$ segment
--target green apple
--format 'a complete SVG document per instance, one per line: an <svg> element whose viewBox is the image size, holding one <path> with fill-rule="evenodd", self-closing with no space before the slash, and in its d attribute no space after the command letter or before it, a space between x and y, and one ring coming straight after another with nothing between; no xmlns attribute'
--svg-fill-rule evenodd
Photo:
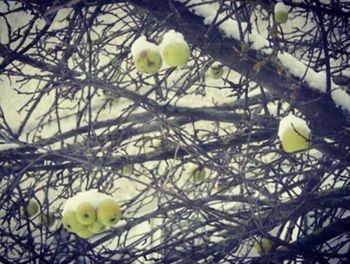
<svg viewBox="0 0 350 264"><path fill-rule="evenodd" d="M126 176L128 176L132 174L133 170L133 165L131 164L127 164L129 165L124 165L122 168L122 174Z"/></svg>
<svg viewBox="0 0 350 264"><path fill-rule="evenodd" d="M197 183L203 181L205 179L206 175L206 169L204 168L199 167L197 168L192 172L192 177L191 175L193 182Z"/></svg>
<svg viewBox="0 0 350 264"><path fill-rule="evenodd" d="M121 210L119 204L113 199L106 199L101 202L97 208L97 218L100 223L106 226L114 226L120 220L121 216Z"/></svg>
<svg viewBox="0 0 350 264"><path fill-rule="evenodd" d="M190 56L190 51L189 47L186 42L180 43L182 42L177 42L173 43L170 43L164 46L162 53L165 63L170 66L174 67L186 65L188 61Z"/></svg>
<svg viewBox="0 0 350 264"><path fill-rule="evenodd" d="M163 139L159 139L155 138L157 139L153 139L151 145L152 143L151 147L155 149L159 149L161 148L163 143L162 140Z"/></svg>
<svg viewBox="0 0 350 264"><path fill-rule="evenodd" d="M105 226L98 221L96 220L95 222L89 225L88 226L89 231L90 231L95 234L97 234L103 231L106 227L107 226Z"/></svg>
<svg viewBox="0 0 350 264"><path fill-rule="evenodd" d="M254 246L255 250L260 254L263 254L271 252L272 248L272 244L271 240L264 238L260 241L254 241Z"/></svg>
<svg viewBox="0 0 350 264"><path fill-rule="evenodd" d="M219 65L214 65L209 68L209 75L212 79L216 80L222 77L222 76L224 72L224 70L223 65L221 65L217 64Z"/></svg>
<svg viewBox="0 0 350 264"><path fill-rule="evenodd" d="M288 12L284 11L278 11L276 12L275 13L275 21L280 24L281 24L285 23L288 19Z"/></svg>
<svg viewBox="0 0 350 264"><path fill-rule="evenodd" d="M288 153L290 153L302 151L308 149L310 146L310 131L304 128L298 128L290 127L285 130L281 136L281 141L283 149Z"/></svg>
<svg viewBox="0 0 350 264"><path fill-rule="evenodd" d="M87 239L93 236L95 234L92 232L86 227L87 228L82 229L75 233L80 237L86 239Z"/></svg>
<svg viewBox="0 0 350 264"><path fill-rule="evenodd" d="M86 202L82 202L77 208L76 213L76 217L79 222L84 225L88 225L94 223L96 219L96 210L90 203Z"/></svg>
<svg viewBox="0 0 350 264"><path fill-rule="evenodd" d="M85 225L81 224L77 219L76 214L74 211L68 211L64 213L62 221L63 222L63 226L69 231L75 233L86 228Z"/></svg>
<svg viewBox="0 0 350 264"><path fill-rule="evenodd" d="M162 58L159 52L155 50L143 50L143 51L137 54L134 58L134 63L137 70L141 73L145 73L154 74L158 72L162 65Z"/></svg>
<svg viewBox="0 0 350 264"><path fill-rule="evenodd" d="M31 199L26 207L26 210L28 214L29 217L31 217L35 215L39 210L39 206L36 201L32 200Z"/></svg>

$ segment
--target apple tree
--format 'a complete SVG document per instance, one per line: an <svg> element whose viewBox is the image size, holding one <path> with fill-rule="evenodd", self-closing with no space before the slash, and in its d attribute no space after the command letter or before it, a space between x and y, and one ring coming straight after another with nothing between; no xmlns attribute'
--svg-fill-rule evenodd
<svg viewBox="0 0 350 264"><path fill-rule="evenodd" d="M263 0L235 1L219 0L2 0L0 8L0 263L350 263L350 257L350 151L350 52L350 3L342 0L267 1ZM118 222L92 236L78 236L69 231L73 220L62 219L63 211L72 197L91 189L112 197L119 203L122 214ZM303 123L282 124L289 116Z"/></svg>

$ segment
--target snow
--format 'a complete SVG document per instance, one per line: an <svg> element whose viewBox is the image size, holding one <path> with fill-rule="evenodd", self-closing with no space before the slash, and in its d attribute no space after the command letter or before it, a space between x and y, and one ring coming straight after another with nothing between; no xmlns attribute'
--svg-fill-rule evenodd
<svg viewBox="0 0 350 264"><path fill-rule="evenodd" d="M173 30L171 30L164 34L164 35L161 43L159 47L160 47L161 51L166 45L176 43L187 44L187 43L184 38L182 34Z"/></svg>
<svg viewBox="0 0 350 264"><path fill-rule="evenodd" d="M70 211L76 211L80 204L84 202L88 202L89 203L95 208L97 208L102 201L108 199L115 199L111 196L103 193L99 193L97 189L92 189L87 191L81 192L74 196L66 200L62 214L63 216L65 212Z"/></svg>
<svg viewBox="0 0 350 264"><path fill-rule="evenodd" d="M277 56L281 63L288 71L292 75L307 83L312 89L325 93L326 91L326 72L316 72L312 69L308 67L289 53L284 52L279 54ZM221 20L225 17L223 14L216 15L219 9L219 4L204 3L200 0L191 0L187 1L183 0L177 0L178 2L185 3L191 12L204 18L204 24L208 25ZM266 55L271 54L272 50L269 46L268 40L252 29L250 33L245 35L244 41L250 44L250 47L261 52ZM332 82L331 86L332 86L331 96L336 105L341 108L350 112L350 96L341 87L337 86ZM219 29L221 29L227 37L233 38L237 40L241 40L238 22L231 18L225 21L219 25ZM275 6L275 10L287 10L289 7L280 2ZM247 23L242 22L241 27L243 31L247 28Z"/></svg>
<svg viewBox="0 0 350 264"><path fill-rule="evenodd" d="M8 143L2 144L4 143L0 142L0 151L4 151L12 149L16 149L16 148L20 147L20 145L15 143Z"/></svg>
<svg viewBox="0 0 350 264"><path fill-rule="evenodd" d="M224 21L223 23L220 23L219 27L226 35L226 36L234 38L240 40L240 35L239 26L238 22L232 19L226 19L225 14L219 14L217 17L217 13L219 9L219 3L203 3L199 0L191 0L187 2L186 6L189 6L189 10L195 14L204 18L204 24L209 25L213 23L213 22L217 22ZM262 37L255 31L251 31L251 34L246 34L245 41L250 43L251 47L258 50L268 48L269 43L266 39ZM239 24L244 32L247 28L248 24L243 22ZM180 0L176 0L183 3L187 1ZM270 48L270 52L272 51Z"/></svg>
<svg viewBox="0 0 350 264"><path fill-rule="evenodd" d="M310 87L323 93L325 93L327 89L326 82L326 72L317 72L310 68L308 68L301 62L291 55L287 53L282 53L278 55L278 57L282 64L288 71L291 74L302 79L303 76L305 76L303 79ZM331 92L331 96L336 105L350 112L350 97L342 87L336 85L334 82L331 82L332 91Z"/></svg>
<svg viewBox="0 0 350 264"><path fill-rule="evenodd" d="M287 129L292 128L301 130L305 130L309 132L310 132L310 130L305 120L301 119L302 118L297 117L291 113L289 113L289 115L281 119L279 126L278 132L278 136L281 140L282 138L282 136Z"/></svg>
<svg viewBox="0 0 350 264"><path fill-rule="evenodd" d="M323 158L323 153L318 150L314 148L313 148L309 150L309 155L313 157L314 157L314 158L319 160Z"/></svg>
<svg viewBox="0 0 350 264"><path fill-rule="evenodd" d="M159 52L159 47L153 43L152 43L148 41L147 40L145 36L140 36L133 44L131 47L131 51L132 55L134 58L138 56L141 53L146 50L149 50Z"/></svg>
<svg viewBox="0 0 350 264"><path fill-rule="evenodd" d="M282 2L278 2L274 7L274 11L275 13L280 12L288 12L289 8L289 7Z"/></svg>
<svg viewBox="0 0 350 264"><path fill-rule="evenodd" d="M340 106L348 111L350 111L350 97L348 93L345 90L338 86L335 87L334 82L332 86L333 87L331 95L334 102L339 106Z"/></svg>

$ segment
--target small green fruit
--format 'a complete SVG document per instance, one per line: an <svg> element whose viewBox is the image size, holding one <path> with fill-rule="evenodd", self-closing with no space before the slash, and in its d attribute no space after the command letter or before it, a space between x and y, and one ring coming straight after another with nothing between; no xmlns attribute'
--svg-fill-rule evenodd
<svg viewBox="0 0 350 264"><path fill-rule="evenodd" d="M163 141L160 139L154 139L153 138L151 147L155 149L160 149L162 147Z"/></svg>
<svg viewBox="0 0 350 264"><path fill-rule="evenodd" d="M209 75L212 79L216 80L222 77L222 76L224 72L224 70L223 65L214 65L210 67L209 71Z"/></svg>
<svg viewBox="0 0 350 264"><path fill-rule="evenodd" d="M145 73L154 74L158 72L162 65L162 58L159 52L154 50L145 50L141 52L134 58L135 68L141 73Z"/></svg>
<svg viewBox="0 0 350 264"><path fill-rule="evenodd" d="M276 12L275 13L275 21L280 24L281 24L285 23L288 19L288 12L284 11L278 11Z"/></svg>
<svg viewBox="0 0 350 264"><path fill-rule="evenodd" d="M308 130L303 128L299 128L289 127L284 132L281 137L281 141L283 149L287 152L290 153L302 151L308 149L310 146L310 134Z"/></svg>
<svg viewBox="0 0 350 264"><path fill-rule="evenodd" d="M256 251L260 254L265 254L271 252L272 248L272 244L271 240L264 238L260 241L254 241L254 247Z"/></svg>
<svg viewBox="0 0 350 264"><path fill-rule="evenodd" d="M106 227L107 226L105 226L98 221L96 219L96 221L88 226L89 231L90 231L95 234L97 234L103 231Z"/></svg>
<svg viewBox="0 0 350 264"><path fill-rule="evenodd" d="M166 64L173 67L181 66L186 65L188 61L190 56L190 51L189 46L185 43L171 43L166 45L163 49L163 57Z"/></svg>
<svg viewBox="0 0 350 264"><path fill-rule="evenodd" d="M88 229L89 228L86 228L82 229L75 233L80 237L86 239L87 239L93 236L95 234Z"/></svg>
<svg viewBox="0 0 350 264"><path fill-rule="evenodd" d="M76 217L79 222L84 225L88 225L93 223L96 219L96 211L94 207L89 203L87 202L82 202L78 207L76 211Z"/></svg>
<svg viewBox="0 0 350 264"><path fill-rule="evenodd" d="M206 178L206 170L205 168L201 168L199 167L195 169L192 174L192 179L194 183L198 183L202 181Z"/></svg>
<svg viewBox="0 0 350 264"><path fill-rule="evenodd" d="M29 217L31 217L35 215L39 211L39 207L36 201L32 200L30 200L26 208L26 210L28 214Z"/></svg>
<svg viewBox="0 0 350 264"><path fill-rule="evenodd" d="M75 233L81 230L85 229L85 225L81 224L77 219L76 217L76 213L72 211L68 211L64 213L62 221L63 222L63 226L69 231Z"/></svg>
<svg viewBox="0 0 350 264"><path fill-rule="evenodd" d="M127 164L129 165L124 165L122 168L122 173L124 176L128 176L132 174L133 170L133 165L131 164Z"/></svg>
<svg viewBox="0 0 350 264"><path fill-rule="evenodd" d="M97 218L100 223L106 226L114 226L120 220L121 216L121 210L119 204L113 199L107 199L102 201L99 205L97 209Z"/></svg>

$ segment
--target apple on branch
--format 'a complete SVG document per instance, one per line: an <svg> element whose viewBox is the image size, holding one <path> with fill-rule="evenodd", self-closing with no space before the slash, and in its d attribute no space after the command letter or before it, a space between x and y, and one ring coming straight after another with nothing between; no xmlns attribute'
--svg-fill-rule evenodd
<svg viewBox="0 0 350 264"><path fill-rule="evenodd" d="M62 218L63 226L69 231L75 233L79 232L81 230L85 229L85 225L84 225L77 220L76 213L73 211L66 211L63 215L63 220Z"/></svg>
<svg viewBox="0 0 350 264"><path fill-rule="evenodd" d="M143 73L153 74L157 73L160 69L162 65L162 58L159 51L158 52L158 47L154 44L150 42L148 42L144 36L142 36L136 40L133 44L131 48L134 64L138 72Z"/></svg>
<svg viewBox="0 0 350 264"><path fill-rule="evenodd" d="M310 130L308 126L305 121L291 114L283 118L280 122L279 126L278 135L282 144L284 151L288 153L293 153L303 151L309 149L311 144L310 139Z"/></svg>
<svg viewBox="0 0 350 264"><path fill-rule="evenodd" d="M129 176L132 174L133 170L133 165L131 164L126 164L128 165L124 165L122 168L122 175Z"/></svg>
<svg viewBox="0 0 350 264"><path fill-rule="evenodd" d="M88 202L82 202L78 207L76 211L76 215L77 219L81 224L88 225L94 223L96 219L96 209Z"/></svg>
<svg viewBox="0 0 350 264"><path fill-rule="evenodd" d="M282 2L280 2L276 4L274 8L274 17L276 22L280 24L282 24L286 23L288 19L289 7Z"/></svg>
<svg viewBox="0 0 350 264"><path fill-rule="evenodd" d="M198 183L203 181L206 177L207 173L205 168L200 166L195 166L191 173L191 178L194 183Z"/></svg>
<svg viewBox="0 0 350 264"><path fill-rule="evenodd" d="M69 231L78 235L79 237L87 239L103 231L107 227L113 226L121 219L121 210L117 201L110 196L100 192L96 189L92 189L87 191L81 192L70 198L66 201L63 212L62 224Z"/></svg>
<svg viewBox="0 0 350 264"><path fill-rule="evenodd" d="M168 66L175 67L182 66L186 65L189 60L190 56L190 49L182 34L179 33L173 30L168 31L163 37L162 43L160 45L162 56L164 61Z"/></svg>
<svg viewBox="0 0 350 264"><path fill-rule="evenodd" d="M100 203L97 208L97 218L100 223L106 226L113 226L117 224L121 217L121 210L119 204L114 199L110 198L111 199L106 199L101 202Z"/></svg>
<svg viewBox="0 0 350 264"><path fill-rule="evenodd" d="M255 240L254 243L254 247L258 254L259 253L260 255L265 254L271 252L272 248L272 244L271 240L270 240L266 238L262 238L261 240Z"/></svg>
<svg viewBox="0 0 350 264"><path fill-rule="evenodd" d="M26 207L26 211L29 217L31 217L37 214L39 210L39 206L37 202L34 200L30 200L27 205Z"/></svg>

